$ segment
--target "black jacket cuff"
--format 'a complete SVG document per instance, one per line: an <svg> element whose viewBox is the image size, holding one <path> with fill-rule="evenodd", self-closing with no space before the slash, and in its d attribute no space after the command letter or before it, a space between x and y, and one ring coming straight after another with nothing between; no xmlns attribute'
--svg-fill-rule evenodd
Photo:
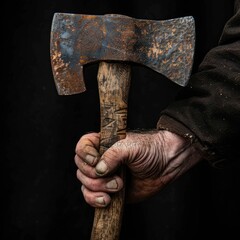
<svg viewBox="0 0 240 240"><path fill-rule="evenodd" d="M203 158L207 160L213 167L220 168L224 166L225 160L224 158L219 155L214 151L208 147L202 144L201 142L189 128L182 123L167 115L162 115L159 120L157 124L157 129L160 130L166 130L174 133L179 135L183 137L187 140L191 142L191 143L195 148L199 150Z"/></svg>

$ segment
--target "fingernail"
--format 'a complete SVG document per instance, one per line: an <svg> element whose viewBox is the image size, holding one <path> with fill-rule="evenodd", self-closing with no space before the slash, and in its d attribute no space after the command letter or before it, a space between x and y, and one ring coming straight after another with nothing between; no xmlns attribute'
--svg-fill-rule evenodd
<svg viewBox="0 0 240 240"><path fill-rule="evenodd" d="M105 205L105 202L104 197L97 197L95 200L96 203L98 204Z"/></svg>
<svg viewBox="0 0 240 240"><path fill-rule="evenodd" d="M101 161L97 164L96 169L97 174L101 175L107 172L108 168L107 164L103 161Z"/></svg>
<svg viewBox="0 0 240 240"><path fill-rule="evenodd" d="M106 188L111 189L117 189L118 188L118 184L116 180L114 179L110 181L106 184Z"/></svg>
<svg viewBox="0 0 240 240"><path fill-rule="evenodd" d="M95 157L91 155L86 155L85 160L87 163L91 165L94 164L96 157Z"/></svg>

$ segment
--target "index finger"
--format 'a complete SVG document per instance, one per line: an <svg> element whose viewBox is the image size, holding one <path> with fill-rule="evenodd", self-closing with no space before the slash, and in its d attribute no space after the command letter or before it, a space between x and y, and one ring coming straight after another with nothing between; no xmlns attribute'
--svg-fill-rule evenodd
<svg viewBox="0 0 240 240"><path fill-rule="evenodd" d="M75 153L84 161L89 164L89 165L94 166L99 158L99 151L98 153L99 148L100 134L98 133L89 133L84 135L83 135L78 142L75 149Z"/></svg>

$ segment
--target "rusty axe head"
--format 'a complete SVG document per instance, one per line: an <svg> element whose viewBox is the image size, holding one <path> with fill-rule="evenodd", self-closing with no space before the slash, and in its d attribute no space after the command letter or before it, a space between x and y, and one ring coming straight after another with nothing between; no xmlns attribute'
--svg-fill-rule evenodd
<svg viewBox="0 0 240 240"><path fill-rule="evenodd" d="M52 24L50 50L52 68L57 90L60 95L66 95L78 93L85 91L85 87L83 75L83 65L93 62L102 61L121 61L134 62L148 67L162 74L174 82L182 86L187 84L192 68L195 43L195 28L194 19L190 16L166 20L151 20L137 19L122 15L90 15L55 13Z"/></svg>

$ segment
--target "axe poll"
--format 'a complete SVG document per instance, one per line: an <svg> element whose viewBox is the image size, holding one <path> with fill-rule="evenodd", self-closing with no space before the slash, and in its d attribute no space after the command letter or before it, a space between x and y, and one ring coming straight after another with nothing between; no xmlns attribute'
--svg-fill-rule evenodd
<svg viewBox="0 0 240 240"><path fill-rule="evenodd" d="M59 95L67 95L80 93L86 90L85 88L83 72L83 66L89 63L100 62L97 76L100 102L101 129L100 130L101 137L100 142L100 155L104 153L110 146L119 140L125 138L126 134L128 95L130 83L130 79L131 63L136 63L152 69L160 73L172 81L181 86L187 85L192 69L195 45L195 25L193 17L189 16L165 20L155 20L137 19L122 15L115 14L101 15L91 15L60 13L55 13L53 19L51 33L50 52L52 68L55 83ZM91 240L117 240L120 234L121 224L124 205L124 189L118 193L113 194L111 204L105 208L96 208L91 236ZM122 166L119 174L124 178L124 170Z"/></svg>

